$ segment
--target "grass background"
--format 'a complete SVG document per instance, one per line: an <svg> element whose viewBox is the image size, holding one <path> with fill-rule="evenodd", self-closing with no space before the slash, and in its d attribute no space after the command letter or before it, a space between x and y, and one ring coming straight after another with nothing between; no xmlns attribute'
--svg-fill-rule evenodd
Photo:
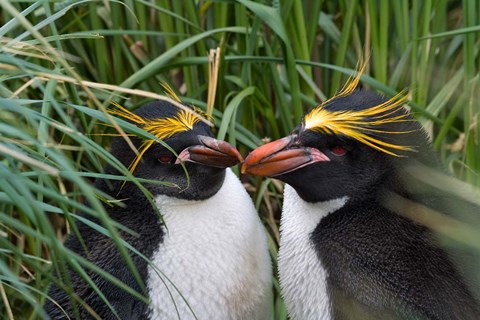
<svg viewBox="0 0 480 320"><path fill-rule="evenodd" d="M166 1L32 1L0 0L0 315L10 319L34 319L43 316L41 308L53 268L62 269L68 264L81 273L96 268L61 246L66 232L75 232L72 222L79 218L80 211L99 217L103 224L91 226L112 235L127 258L126 250L117 234L118 226L109 220L91 183L97 177L108 178L100 172L107 161L121 167L108 152L111 128L102 124L109 121L103 112L113 100L131 109L153 99L164 91L160 82L171 84L185 102L207 109L209 80L208 51L220 47L219 66L213 113L217 136L230 142L244 155L264 141L285 136L298 123L305 111L336 92L362 56L370 58L361 84L389 96L407 87L411 109L430 133L433 145L450 171L461 180L479 187L480 157L479 150L480 72L480 5L476 0L316 1L283 0L279 1ZM244 177L270 237L274 265L278 240L278 223L282 184L274 180ZM274 319L286 319L286 313L275 282L276 298ZM121 168L127 179L133 179L125 168ZM85 207L83 201L90 201L92 208ZM122 125L123 130L136 130Z"/></svg>

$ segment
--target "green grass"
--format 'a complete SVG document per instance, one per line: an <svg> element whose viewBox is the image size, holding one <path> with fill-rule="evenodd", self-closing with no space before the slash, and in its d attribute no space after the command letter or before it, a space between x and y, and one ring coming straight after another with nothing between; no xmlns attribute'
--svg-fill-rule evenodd
<svg viewBox="0 0 480 320"><path fill-rule="evenodd" d="M362 80L363 85L389 96L405 88L409 90L410 105L416 116L429 131L434 147L452 173L470 184L480 186L479 120L480 102L480 5L474 0L325 1L200 1L147 1L0 1L0 302L0 314L17 319L33 319L42 316L40 305L45 299L45 290L51 280L51 267L63 269L67 259L80 272L96 268L71 253L61 245L66 232L77 232L72 224L80 210L100 218L101 224L92 226L112 235L125 256L127 251L117 233L118 226L109 220L91 183L95 177L106 177L100 172L105 162L114 162L128 178L133 179L108 152L110 137L102 134L113 130L103 124L107 120L103 112L112 100L132 108L163 93L162 82L170 83L180 93L183 100L205 109L208 93L208 50L220 46L222 50L213 116L218 136L234 144L244 155L267 139L275 139L289 133L299 121L304 112L338 90L360 58L368 57L367 71ZM281 185L276 181L248 177L248 187L269 233L274 264L278 239L278 222L281 203ZM276 285L275 319L286 319L286 313ZM122 123L123 130L136 130ZM85 200L92 204L90 209L83 205Z"/></svg>

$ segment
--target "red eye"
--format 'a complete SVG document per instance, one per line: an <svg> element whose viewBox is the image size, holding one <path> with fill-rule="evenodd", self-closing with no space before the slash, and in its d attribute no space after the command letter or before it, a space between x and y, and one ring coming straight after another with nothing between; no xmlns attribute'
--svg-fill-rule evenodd
<svg viewBox="0 0 480 320"><path fill-rule="evenodd" d="M333 146L331 149L331 151L334 155L341 156L345 155L347 152L347 151L344 147L338 146Z"/></svg>
<svg viewBox="0 0 480 320"><path fill-rule="evenodd" d="M170 164L172 160L172 157L169 155L161 155L158 159L159 162L163 164Z"/></svg>

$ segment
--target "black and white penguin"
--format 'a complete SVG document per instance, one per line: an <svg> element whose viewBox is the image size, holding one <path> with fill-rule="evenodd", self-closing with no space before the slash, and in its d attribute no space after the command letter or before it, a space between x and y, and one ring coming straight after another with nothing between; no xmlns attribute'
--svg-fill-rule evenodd
<svg viewBox="0 0 480 320"><path fill-rule="evenodd" d="M403 106L404 99L400 95L388 100L371 91L356 88L359 76L349 82L339 94L318 106L306 114L301 124L288 136L261 146L248 154L241 171L255 175L273 177L285 182L284 199L280 228L280 243L278 261L280 284L291 320L343 319L480 319L480 307L475 292L448 250L443 247L434 231L435 221L429 220L429 215L454 217L460 207L474 215L480 213L480 207L473 201L466 201L447 193L442 187L420 177L429 170L441 176L441 166L429 144L427 135L419 123L412 118Z"/></svg>
<svg viewBox="0 0 480 320"><path fill-rule="evenodd" d="M82 223L77 224L85 246L73 235L67 240L66 246L117 278L151 301L147 305L93 272L89 272L92 281L99 288L114 310L107 306L98 294L76 273L69 269L75 295L89 307L76 306L77 314L69 296L57 286L50 288L49 295L56 303L47 302L45 309L51 319L65 319L66 315L72 316L79 315L81 319L91 319L93 311L102 319L268 319L272 308L271 283L271 265L265 232L251 199L237 177L228 167L236 164L243 159L236 149L228 143L214 139L210 127L197 115L168 102L157 101L144 105L133 113L121 107L112 113L127 119L165 142L178 154L178 159L173 153L156 141L131 137L132 142L138 150L138 157L121 136L113 139L111 153L139 178L162 181L177 185L146 184L163 219L161 219L138 187L130 182L98 180L96 184L98 189L122 201L123 206L105 207L111 218L135 233L119 232L125 240L151 261L151 264L138 255L131 253L132 259L143 281L145 290L138 283L111 239ZM111 165L106 165L105 173L118 175Z"/></svg>

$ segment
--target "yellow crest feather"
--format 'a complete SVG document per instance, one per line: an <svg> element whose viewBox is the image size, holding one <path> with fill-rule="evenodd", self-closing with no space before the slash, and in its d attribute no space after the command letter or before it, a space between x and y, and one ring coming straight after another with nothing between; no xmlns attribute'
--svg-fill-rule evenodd
<svg viewBox="0 0 480 320"><path fill-rule="evenodd" d="M367 63L367 62L363 63L359 60L355 69L357 70L355 76L355 73L350 76L341 90L333 97L328 100L330 100L334 98L346 96L350 94L355 90L366 67Z"/></svg>
<svg viewBox="0 0 480 320"><path fill-rule="evenodd" d="M164 82L160 85L164 88L166 96L167 96L174 100L178 102L181 102L181 100L175 92L167 83Z"/></svg>
<svg viewBox="0 0 480 320"><path fill-rule="evenodd" d="M176 116L171 118L164 118L149 120L146 121L141 125L142 129L152 134L159 139L163 140L170 137L175 134L192 129L195 123L199 122L201 120L193 112L189 112L185 110L179 110Z"/></svg>
<svg viewBox="0 0 480 320"><path fill-rule="evenodd" d="M180 109L174 117L153 119L147 119L135 114L117 103L113 102L111 103L117 108L115 109L108 110L109 114L131 121L135 125L148 132L160 140L164 140L178 133L193 129L193 126L198 122L202 119L197 115L196 111L191 111ZM154 139L148 139L142 143L135 158L129 168L129 169L132 174L141 159L144 153L152 146L155 141Z"/></svg>
<svg viewBox="0 0 480 320"><path fill-rule="evenodd" d="M352 93L358 84L364 66L362 66L356 77L351 77L347 83L338 94L318 106L307 114L304 118L304 128L309 130L321 132L328 134L339 134L347 136L384 153L395 156L400 156L392 150L413 151L413 147L394 144L383 141L374 136L379 133L386 134L401 134L408 133L407 131L395 132L389 132L379 129L383 125L390 123L396 123L410 121L408 114L404 112L399 112L403 107L406 97L402 92L381 104L362 110L348 110L332 111L324 108L327 102L339 97L343 97Z"/></svg>
<svg viewBox="0 0 480 320"><path fill-rule="evenodd" d="M182 102L181 100L173 89L166 83L161 83L161 84L165 91L166 96L180 103ZM192 109L193 109L192 113L197 114L201 117L204 118L209 121L211 121L214 119L207 113L209 112L206 113L202 110L192 105Z"/></svg>

